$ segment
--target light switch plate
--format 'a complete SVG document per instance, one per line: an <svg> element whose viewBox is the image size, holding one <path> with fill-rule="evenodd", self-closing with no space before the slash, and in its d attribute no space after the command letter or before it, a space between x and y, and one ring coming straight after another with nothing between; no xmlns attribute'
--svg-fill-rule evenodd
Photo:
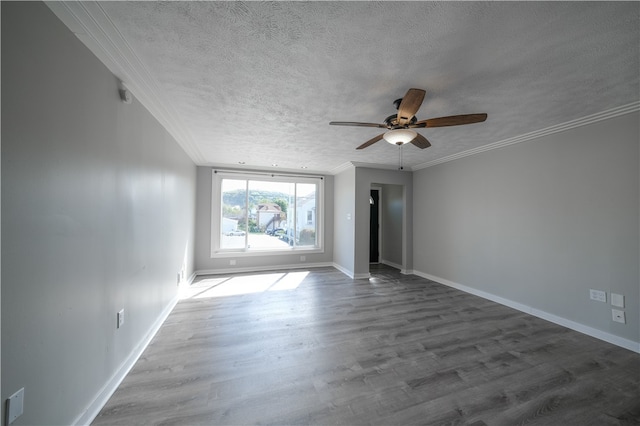
<svg viewBox="0 0 640 426"><path fill-rule="evenodd" d="M117 328L121 328L124 324L124 308L117 313Z"/></svg>
<svg viewBox="0 0 640 426"><path fill-rule="evenodd" d="M624 296L619 294L613 293L611 293L611 305L619 307L624 307Z"/></svg>
<svg viewBox="0 0 640 426"><path fill-rule="evenodd" d="M599 290L590 289L590 299L593 300L601 302L606 302L606 292Z"/></svg>
<svg viewBox="0 0 640 426"><path fill-rule="evenodd" d="M12 395L7 401L7 425L13 423L17 418L23 414L24 402L24 387Z"/></svg>

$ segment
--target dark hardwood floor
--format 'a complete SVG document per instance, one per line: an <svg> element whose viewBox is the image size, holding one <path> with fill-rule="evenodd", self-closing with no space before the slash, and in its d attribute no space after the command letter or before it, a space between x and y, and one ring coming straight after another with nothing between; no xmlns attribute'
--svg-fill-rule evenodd
<svg viewBox="0 0 640 426"><path fill-rule="evenodd" d="M188 298L180 301L138 362L92 424L99 425L243 425L247 424L436 425L640 425L640 355L495 303L415 276L402 274L387 266L374 267L371 280L352 280L333 268L200 277L190 288Z"/></svg>

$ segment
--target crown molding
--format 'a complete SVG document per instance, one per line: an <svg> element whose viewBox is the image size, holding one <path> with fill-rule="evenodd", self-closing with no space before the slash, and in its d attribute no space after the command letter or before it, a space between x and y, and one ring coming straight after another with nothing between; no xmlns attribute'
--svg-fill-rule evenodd
<svg viewBox="0 0 640 426"><path fill-rule="evenodd" d="M400 171L398 165L388 164L367 163L365 162L352 162L353 167L360 168L369 168L376 169L393 170ZM401 171L411 171L410 169L406 168L404 168L406 169Z"/></svg>
<svg viewBox="0 0 640 426"><path fill-rule="evenodd" d="M170 100L166 98L157 81L155 80L102 8L99 3L92 1L82 1L64 2L50 1L45 3L53 12L100 61L110 70L175 139L191 159L197 164L203 163L204 159L188 130L178 118L177 112L172 108Z"/></svg>
<svg viewBox="0 0 640 426"><path fill-rule="evenodd" d="M359 168L368 168L386 170L394 170L399 171L396 165L359 162L350 161L342 164L330 170L328 173L332 175L336 175L350 169ZM411 172L412 170L407 167L401 171Z"/></svg>
<svg viewBox="0 0 640 426"><path fill-rule="evenodd" d="M334 175L336 175L350 169L355 168L354 164L351 162L346 162L342 164L330 170L329 169L329 174Z"/></svg>
<svg viewBox="0 0 640 426"><path fill-rule="evenodd" d="M556 125L493 143L441 158L412 167L411 170L415 171L458 159L484 152L535 139L575 128L584 126L623 115L635 112L640 111L640 101L625 105Z"/></svg>

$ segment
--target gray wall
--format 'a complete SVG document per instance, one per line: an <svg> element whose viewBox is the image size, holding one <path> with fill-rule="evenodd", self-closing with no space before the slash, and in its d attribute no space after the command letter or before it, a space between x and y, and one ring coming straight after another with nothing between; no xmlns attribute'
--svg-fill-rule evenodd
<svg viewBox="0 0 640 426"><path fill-rule="evenodd" d="M402 235L404 210L403 191L403 187L399 185L381 185L381 204L382 212L381 229L382 239L381 262L396 265L402 265Z"/></svg>
<svg viewBox="0 0 640 426"><path fill-rule="evenodd" d="M639 115L634 113L428 168L414 173L414 207L415 211L414 270L513 301L632 341L639 342L639 286ZM614 323L611 319L610 291L625 295L627 324ZM607 304L589 300L589 288L607 291Z"/></svg>
<svg viewBox="0 0 640 426"><path fill-rule="evenodd" d="M334 202L334 264L344 272L352 276L354 275L355 245L355 168L351 168L334 176L335 191Z"/></svg>
<svg viewBox="0 0 640 426"><path fill-rule="evenodd" d="M117 80L42 3L2 2L2 369L2 420L6 397L25 386L25 413L14 424L70 425L83 412L177 296L177 274L183 267L186 277L193 272L196 167L164 129L135 99L129 106L119 102ZM116 312L124 307L126 321L122 329L116 329Z"/></svg>
<svg viewBox="0 0 640 426"><path fill-rule="evenodd" d="M402 219L403 226L402 235L402 260L401 264L404 270L411 270L413 263L413 232L412 173L403 171L373 169L364 167L357 167L355 175L355 242L354 273L356 277L368 276L369 268L370 206L369 202L370 190L372 186L379 186L384 184L401 185L405 202L404 215Z"/></svg>
<svg viewBox="0 0 640 426"><path fill-rule="evenodd" d="M324 253L297 253L260 256L233 257L237 265L231 266L229 257L211 258L212 182L212 167L197 167L196 223L195 266L196 270L205 273L210 272L268 268L299 266L314 264L330 264L333 260L333 180L333 176L324 176L324 239ZM300 260L301 255L305 256L305 261Z"/></svg>

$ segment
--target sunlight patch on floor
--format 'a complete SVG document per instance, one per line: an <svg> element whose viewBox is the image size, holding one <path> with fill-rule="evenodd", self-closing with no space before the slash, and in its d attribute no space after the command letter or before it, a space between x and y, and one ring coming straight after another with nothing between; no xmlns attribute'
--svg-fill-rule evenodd
<svg viewBox="0 0 640 426"><path fill-rule="evenodd" d="M295 290L303 281L309 273L309 271L302 272L291 272L287 273L271 287L267 290L269 291Z"/></svg>
<svg viewBox="0 0 640 426"><path fill-rule="evenodd" d="M180 299L196 299L218 297L232 296L270 291L279 291L294 290L302 283L309 273L309 271L301 271L299 272L277 273L267 273L229 277L228 276L214 277L202 279L196 282L181 292Z"/></svg>

